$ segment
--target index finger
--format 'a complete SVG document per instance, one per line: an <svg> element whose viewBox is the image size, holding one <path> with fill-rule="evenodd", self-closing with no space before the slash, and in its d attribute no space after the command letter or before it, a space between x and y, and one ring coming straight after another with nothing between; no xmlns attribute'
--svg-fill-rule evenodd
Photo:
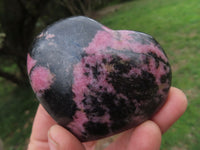
<svg viewBox="0 0 200 150"><path fill-rule="evenodd" d="M41 104L40 104L37 111L34 121L32 129L31 140L38 141L48 141L48 133L47 135L49 128L53 125L57 123L53 120L53 119L42 106Z"/></svg>
<svg viewBox="0 0 200 150"><path fill-rule="evenodd" d="M153 116L152 121L154 121L160 128L162 133L163 133L169 129L172 124L178 120L185 111L187 107L187 99L184 93L180 90L174 87L171 87L169 93L168 97L166 102L159 112L158 112Z"/></svg>

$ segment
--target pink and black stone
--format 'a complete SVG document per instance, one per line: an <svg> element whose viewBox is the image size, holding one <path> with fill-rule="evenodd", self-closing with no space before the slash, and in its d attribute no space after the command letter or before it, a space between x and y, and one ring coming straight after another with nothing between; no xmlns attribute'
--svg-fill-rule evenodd
<svg viewBox="0 0 200 150"><path fill-rule="evenodd" d="M169 62L165 53L157 41L150 36L140 32L124 30L120 30L114 31L89 18L80 16L59 21L50 26L46 29L36 38L32 48L29 53L27 59L27 67L28 73L32 87L36 95L40 102L51 116L61 125L67 129L77 137L82 142L94 140L109 136L137 126L139 124L150 118L162 107L166 100L171 83L171 71Z"/></svg>

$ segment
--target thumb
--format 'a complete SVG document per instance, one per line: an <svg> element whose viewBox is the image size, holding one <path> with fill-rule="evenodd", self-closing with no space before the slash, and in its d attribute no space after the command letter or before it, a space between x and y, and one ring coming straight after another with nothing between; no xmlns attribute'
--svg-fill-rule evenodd
<svg viewBox="0 0 200 150"><path fill-rule="evenodd" d="M81 144L79 140L75 137L68 131L64 128L58 125L55 125L51 127L48 132L48 142L50 150L85 150L84 146Z"/></svg>

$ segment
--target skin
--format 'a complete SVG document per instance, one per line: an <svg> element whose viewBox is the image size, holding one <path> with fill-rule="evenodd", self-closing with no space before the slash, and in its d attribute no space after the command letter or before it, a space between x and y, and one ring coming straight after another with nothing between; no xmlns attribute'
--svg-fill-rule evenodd
<svg viewBox="0 0 200 150"><path fill-rule="evenodd" d="M158 150L160 149L162 134L166 132L173 124L173 123L177 121L185 111L187 106L187 99L184 93L180 90L176 88L172 87L170 89L168 98L165 104L160 111L155 114L152 119L145 122L133 129L128 130L122 133L121 136L108 146L105 150ZM41 105L39 105L35 118L33 125L30 141L28 148L28 150L94 150L97 141L82 143L68 131L62 127L56 124L56 123L44 109Z"/></svg>

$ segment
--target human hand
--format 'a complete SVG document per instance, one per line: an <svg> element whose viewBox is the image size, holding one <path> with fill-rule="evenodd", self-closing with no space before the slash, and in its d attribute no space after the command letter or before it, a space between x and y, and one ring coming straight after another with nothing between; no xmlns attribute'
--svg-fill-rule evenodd
<svg viewBox="0 0 200 150"><path fill-rule="evenodd" d="M160 111L156 113L152 119L145 122L133 129L128 130L123 133L120 137L108 146L105 150L160 150L161 138L162 134L167 131L172 124L185 112L187 105L187 100L183 92L176 88L172 87L169 92L168 98L165 104ZM96 141L82 143L68 131L62 127L56 124L56 123L41 105L39 105L38 110L36 114L29 143L28 150L93 150L95 147Z"/></svg>

